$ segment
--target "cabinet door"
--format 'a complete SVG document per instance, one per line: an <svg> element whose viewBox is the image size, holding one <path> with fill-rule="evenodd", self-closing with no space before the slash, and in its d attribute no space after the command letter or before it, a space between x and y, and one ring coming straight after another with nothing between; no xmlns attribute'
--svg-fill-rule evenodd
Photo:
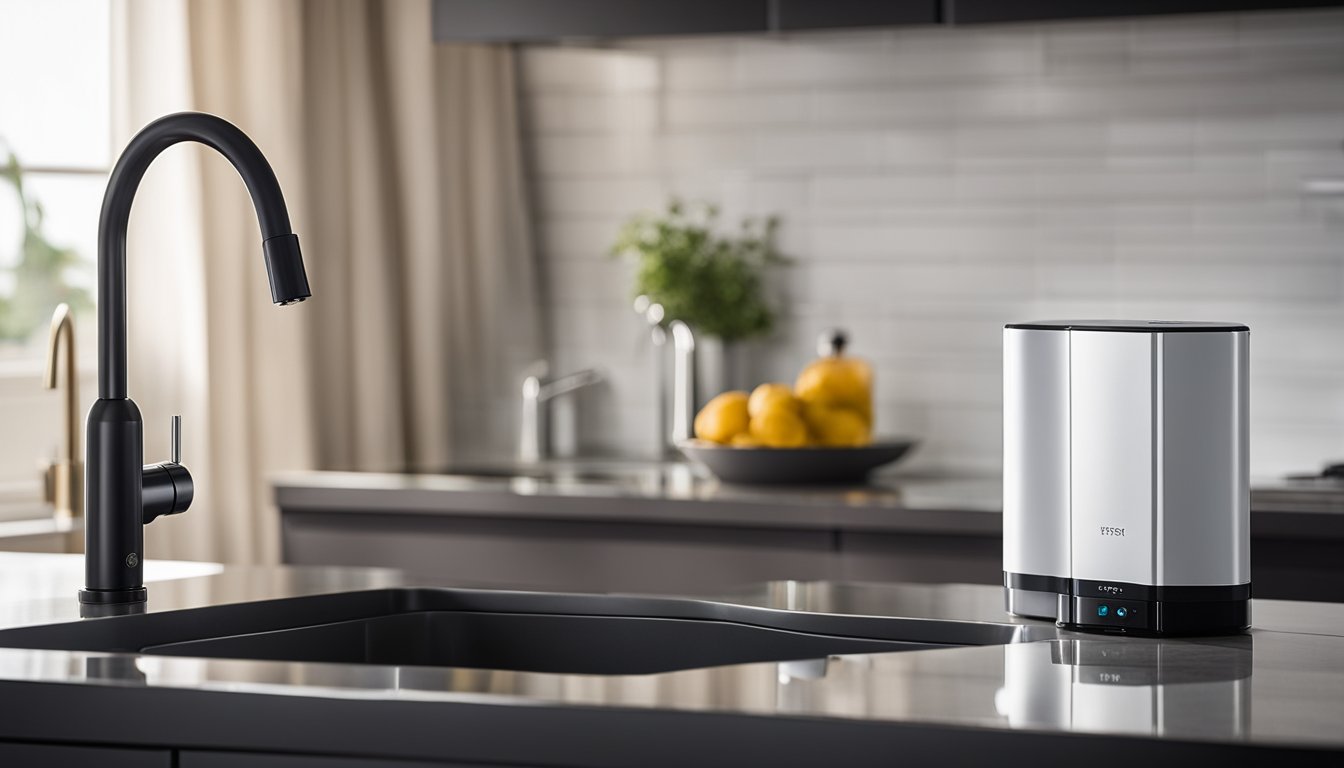
<svg viewBox="0 0 1344 768"><path fill-rule="evenodd" d="M1002 584L1002 542L998 536L937 535L846 531L840 534L841 581Z"/></svg>
<svg viewBox="0 0 1344 768"><path fill-rule="evenodd" d="M1025 0L1009 2L1002 0L946 0L946 23L961 24L1079 18L1096 18L1208 12L1222 12L1335 6L1343 4L1338 0L1285 0L1279 3L1272 0Z"/></svg>
<svg viewBox="0 0 1344 768"><path fill-rule="evenodd" d="M571 37L604 37L759 32L768 30L769 0L677 0L673 2L655 2L624 0L434 0L432 8L433 35L435 42L479 41L531 41Z"/></svg>
<svg viewBox="0 0 1344 768"><path fill-rule="evenodd" d="M927 24L934 24L939 21L940 7L938 0L777 0L775 26L778 30L787 31L832 28L849 28Z"/></svg>
<svg viewBox="0 0 1344 768"><path fill-rule="evenodd" d="M171 751L57 745L0 743L0 766L64 766L72 768L169 768L173 765Z"/></svg>
<svg viewBox="0 0 1344 768"><path fill-rule="evenodd" d="M832 533L826 530L753 529L684 525L546 521L500 518L475 519L458 515L413 515L384 511L364 513L330 513L286 510L281 512L284 560L287 564L395 567L404 570L416 580L434 584L552 590L675 593L716 591L730 586L785 579L812 580L836 577Z"/></svg>
<svg viewBox="0 0 1344 768"><path fill-rule="evenodd" d="M179 756L178 768L482 768L465 764L412 762L401 760L382 760L375 758L350 758L323 756L285 755L228 752L181 751Z"/></svg>

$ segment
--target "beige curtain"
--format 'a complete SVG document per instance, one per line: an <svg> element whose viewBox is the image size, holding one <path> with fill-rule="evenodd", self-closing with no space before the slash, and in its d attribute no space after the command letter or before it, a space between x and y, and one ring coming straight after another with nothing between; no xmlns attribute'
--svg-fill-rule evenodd
<svg viewBox="0 0 1344 768"><path fill-rule="evenodd" d="M284 469L435 470L453 461L455 446L470 454L502 452L511 442L516 380L540 350L538 290L524 191L512 57L506 48L433 46L428 1L319 0L127 0L119 49L139 66L125 66L127 124L141 125L160 112L187 107L219 114L244 129L269 157L282 184L304 251L314 298L296 308L270 306L256 223L246 191L227 162L207 151L188 151L175 188L157 197L163 214L193 238L158 238L132 257L131 275L147 276L171 260L182 261L194 286L174 308L132 323L136 396L147 419L147 453L161 413L196 411L187 460L198 480L197 502L185 516L149 527L150 555L252 562L278 558L278 528L267 477ZM146 360L164 323L184 315L197 319L171 325L179 353ZM162 77L174 57L184 60L191 79L165 97Z"/></svg>
<svg viewBox="0 0 1344 768"><path fill-rule="evenodd" d="M154 162L138 189L128 235L129 391L140 407L145 423L145 461L160 461L168 456L168 420L173 413L183 415L183 455L197 483L197 495L189 514L159 520L146 528L146 549L150 557L194 559L253 558L249 548L233 545L235 536L253 537L258 526L252 515L221 515L225 507L215 502L213 491L220 487L212 448L211 399L213 389L208 371L200 168L205 152L187 144L168 150ZM114 152L119 150L140 127L163 114L193 108L185 4L180 0L119 0L114 7L112 90Z"/></svg>

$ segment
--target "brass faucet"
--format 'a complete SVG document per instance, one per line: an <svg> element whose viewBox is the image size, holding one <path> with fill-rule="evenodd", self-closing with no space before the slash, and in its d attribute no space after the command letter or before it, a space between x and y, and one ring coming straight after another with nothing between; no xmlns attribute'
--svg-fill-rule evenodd
<svg viewBox="0 0 1344 768"><path fill-rule="evenodd" d="M60 457L46 468L47 500L53 504L56 519L71 520L83 516L83 466L79 444L79 400L74 325L69 306L63 302L56 307L51 322L45 379L46 389L56 389L58 362L64 338L65 397L64 408L64 439Z"/></svg>

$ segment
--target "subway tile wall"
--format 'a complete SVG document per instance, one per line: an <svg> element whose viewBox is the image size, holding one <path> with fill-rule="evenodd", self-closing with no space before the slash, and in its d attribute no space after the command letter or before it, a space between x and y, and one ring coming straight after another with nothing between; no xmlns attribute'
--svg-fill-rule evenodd
<svg viewBox="0 0 1344 768"><path fill-rule="evenodd" d="M1252 470L1257 476L1312 469L1344 455L1344 201L1305 195L1303 180L1344 176L1344 11L1314 11L1042 24L626 41L602 48L534 47L522 52L523 86L555 370L601 366L611 383L578 402L580 441L593 450L640 452L650 446L653 391L645 331L630 307L630 267L605 255L619 223L633 211L659 208L669 195L719 202L729 223L744 215L779 214L783 248L794 261L774 277L783 312L777 330L747 353L759 378L789 380L812 353L816 332L838 324L852 331L855 351L876 364L879 433L917 435L924 443L907 467L914 472L998 471L1001 463L1000 329L1004 322L1041 317L1092 316L1237 320L1252 326Z"/></svg>

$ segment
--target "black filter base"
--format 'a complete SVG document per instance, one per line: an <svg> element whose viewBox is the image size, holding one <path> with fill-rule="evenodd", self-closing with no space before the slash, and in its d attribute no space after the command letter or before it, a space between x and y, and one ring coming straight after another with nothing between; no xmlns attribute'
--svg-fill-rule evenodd
<svg viewBox="0 0 1344 768"><path fill-rule="evenodd" d="M1169 601L1118 599L1074 596L1060 601L1060 611L1059 626L1079 631L1150 636L1205 635L1235 634L1246 630L1250 623L1250 600L1173 602Z"/></svg>
<svg viewBox="0 0 1344 768"><path fill-rule="evenodd" d="M1205 636L1235 634L1245 631L1250 625L1250 584L1215 586L1153 586L1119 582L1104 582L1005 572L1006 607L1010 613L1039 618L1054 618L1059 627L1077 631L1146 636ZM1045 603L1052 593L1055 598L1054 610L1047 616Z"/></svg>

